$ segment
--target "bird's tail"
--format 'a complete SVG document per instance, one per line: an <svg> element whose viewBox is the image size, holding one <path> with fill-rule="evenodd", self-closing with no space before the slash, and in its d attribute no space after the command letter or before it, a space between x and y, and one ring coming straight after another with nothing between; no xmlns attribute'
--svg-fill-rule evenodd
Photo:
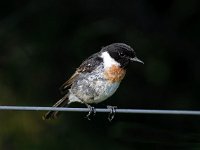
<svg viewBox="0 0 200 150"><path fill-rule="evenodd" d="M58 118L59 114L60 114L59 111L49 111L42 117L44 121L45 120L49 120ZM58 102L57 102L51 107L64 107L68 105L68 98L69 94L66 94L65 96L61 98Z"/></svg>

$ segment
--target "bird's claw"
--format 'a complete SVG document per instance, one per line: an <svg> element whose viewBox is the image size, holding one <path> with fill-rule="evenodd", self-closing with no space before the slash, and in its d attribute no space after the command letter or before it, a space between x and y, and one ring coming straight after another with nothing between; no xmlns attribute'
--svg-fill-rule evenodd
<svg viewBox="0 0 200 150"><path fill-rule="evenodd" d="M89 120L91 120L90 117L92 113L94 117L96 114L96 109L93 107L89 105L87 105L87 106L89 110L88 114L84 117L88 119Z"/></svg>
<svg viewBox="0 0 200 150"><path fill-rule="evenodd" d="M110 109L110 113L108 115L108 120L111 122L114 118L116 112L117 106L107 106L107 109Z"/></svg>

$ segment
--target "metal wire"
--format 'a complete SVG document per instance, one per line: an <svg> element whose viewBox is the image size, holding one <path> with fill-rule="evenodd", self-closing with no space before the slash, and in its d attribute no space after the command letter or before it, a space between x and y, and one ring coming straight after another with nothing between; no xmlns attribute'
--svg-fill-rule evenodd
<svg viewBox="0 0 200 150"><path fill-rule="evenodd" d="M164 110L146 109L116 109L116 113L127 113L144 114L160 114L177 115L200 115L200 111L186 110ZM0 110L4 110L27 111L51 111L49 110L56 111L60 111L77 112L87 112L90 110L87 108L65 108L47 107L27 106L0 106ZM108 109L97 108L96 111L97 112L102 112L100 113L106 112L110 112L110 110Z"/></svg>

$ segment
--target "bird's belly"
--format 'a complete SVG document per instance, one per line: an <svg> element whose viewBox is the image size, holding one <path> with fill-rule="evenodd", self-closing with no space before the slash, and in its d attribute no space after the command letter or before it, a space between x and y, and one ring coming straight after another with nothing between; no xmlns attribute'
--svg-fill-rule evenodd
<svg viewBox="0 0 200 150"><path fill-rule="evenodd" d="M103 78L97 78L97 76L95 76L95 78L92 76L90 76L86 81L85 77L83 80L79 80L77 83L73 85L69 91L70 91L70 95L69 100L70 102L74 102L76 101L90 104L93 103L97 103L101 102L105 100L109 97L113 95L119 86L120 84L120 82L110 82Z"/></svg>
<svg viewBox="0 0 200 150"><path fill-rule="evenodd" d="M108 82L105 82L101 83L101 85L97 86L97 90L96 88L98 95L95 97L94 98L93 102L96 103L97 103L101 102L105 100L114 94L119 86L120 83L118 82L112 83Z"/></svg>

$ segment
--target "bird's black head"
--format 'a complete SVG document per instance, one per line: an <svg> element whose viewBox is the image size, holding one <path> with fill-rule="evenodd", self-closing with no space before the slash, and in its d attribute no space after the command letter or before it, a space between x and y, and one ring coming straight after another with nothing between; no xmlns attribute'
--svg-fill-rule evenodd
<svg viewBox="0 0 200 150"><path fill-rule="evenodd" d="M107 46L102 48L101 52L103 52L107 51L112 58L119 63L120 63L120 64L122 68L126 68L130 62L137 62L144 63L136 57L136 54L134 50L129 46L123 43L114 43L112 44L111 44Z"/></svg>

